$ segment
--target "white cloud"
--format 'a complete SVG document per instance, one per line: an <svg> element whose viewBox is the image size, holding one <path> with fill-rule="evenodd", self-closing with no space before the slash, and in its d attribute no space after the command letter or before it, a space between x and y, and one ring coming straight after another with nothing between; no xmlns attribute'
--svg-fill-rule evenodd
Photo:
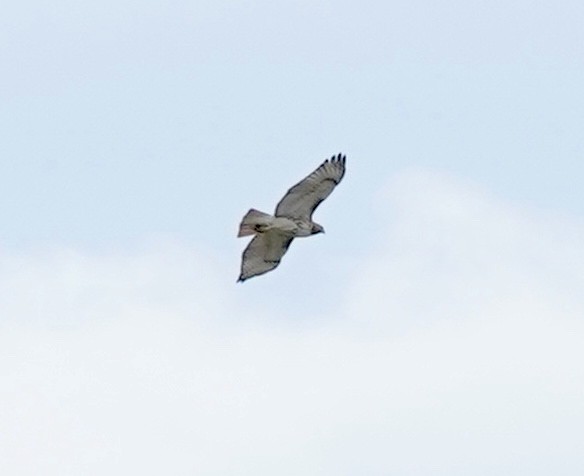
<svg viewBox="0 0 584 476"><path fill-rule="evenodd" d="M541 313L579 316L584 304L584 299L580 291L584 285L584 234L582 225L566 219L499 202L477 186L427 171L408 171L395 178L378 200L394 214L388 236L378 251L380 257L364 264L352 301L354 314L359 309L369 309L363 314L369 318L379 315L384 321L388 312L403 323L404 312L410 317L406 321L423 319L491 317L507 313L528 315ZM381 300L385 306L376 305Z"/></svg>
<svg viewBox="0 0 584 476"><path fill-rule="evenodd" d="M340 315L314 316L319 326L281 327L279 315L269 315L260 300L250 303L231 278L223 281L224 266L207 253L171 242L135 251L96 256L65 250L2 258L2 332L0 336L0 469L3 474L33 475L101 474L276 474L280 475L369 474L577 474L584 469L584 372L583 367L584 301L579 292L584 276L581 225L501 203L469 184L426 171L411 171L396 177L379 197L380 217L390 216L389 229L381 234L380 247L355 271L345 290L322 288L323 299L344 299Z"/></svg>

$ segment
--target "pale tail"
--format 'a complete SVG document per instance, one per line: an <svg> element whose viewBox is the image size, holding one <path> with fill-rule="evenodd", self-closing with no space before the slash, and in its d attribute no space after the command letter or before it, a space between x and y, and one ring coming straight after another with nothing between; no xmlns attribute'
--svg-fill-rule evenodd
<svg viewBox="0 0 584 476"><path fill-rule="evenodd" d="M269 214L259 211L255 209L250 209L247 213L243 218L239 228L238 237L242 237L252 235L259 231L258 228L261 227L265 229L265 227L271 224L272 216Z"/></svg>

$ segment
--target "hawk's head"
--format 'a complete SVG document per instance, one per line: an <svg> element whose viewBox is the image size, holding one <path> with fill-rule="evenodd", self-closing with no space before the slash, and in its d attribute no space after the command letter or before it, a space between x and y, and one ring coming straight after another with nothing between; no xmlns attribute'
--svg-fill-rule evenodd
<svg viewBox="0 0 584 476"><path fill-rule="evenodd" d="M319 224L315 223L312 224L311 234L313 234L324 233L325 231L323 227Z"/></svg>

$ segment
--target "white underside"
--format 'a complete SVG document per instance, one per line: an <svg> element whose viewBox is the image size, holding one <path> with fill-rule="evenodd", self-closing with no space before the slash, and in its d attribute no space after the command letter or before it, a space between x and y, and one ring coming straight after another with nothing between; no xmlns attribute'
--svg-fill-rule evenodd
<svg viewBox="0 0 584 476"><path fill-rule="evenodd" d="M289 234L295 237L303 237L310 236L311 234L312 225L310 223L291 220L291 219L283 217L274 217L271 222L267 230L277 230L283 232L281 233Z"/></svg>

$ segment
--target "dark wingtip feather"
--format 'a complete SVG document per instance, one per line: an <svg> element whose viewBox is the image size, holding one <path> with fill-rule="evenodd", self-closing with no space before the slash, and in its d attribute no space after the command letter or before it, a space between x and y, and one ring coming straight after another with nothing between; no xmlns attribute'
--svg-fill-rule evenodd
<svg viewBox="0 0 584 476"><path fill-rule="evenodd" d="M345 155L341 153L336 154L338 155L334 155L329 159L327 158L324 162L324 164L329 163L329 162L333 164L338 163L345 165L346 161L346 155Z"/></svg>
<svg viewBox="0 0 584 476"><path fill-rule="evenodd" d="M343 155L342 152L331 158L331 163L336 164L340 164L344 166L346 162L346 155Z"/></svg>

